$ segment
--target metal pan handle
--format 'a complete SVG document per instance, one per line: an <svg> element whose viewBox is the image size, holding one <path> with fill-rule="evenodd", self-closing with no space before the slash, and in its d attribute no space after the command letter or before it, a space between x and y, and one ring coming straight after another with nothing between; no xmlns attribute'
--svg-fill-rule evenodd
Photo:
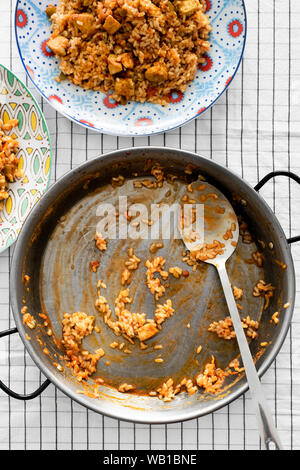
<svg viewBox="0 0 300 470"><path fill-rule="evenodd" d="M276 172L271 172L264 177L254 188L258 192L268 181L277 176L285 176L296 181L300 186L300 177L297 175L291 172L287 171L274 171ZM287 239L287 242L290 244L300 241L300 236L298 236Z"/></svg>
<svg viewBox="0 0 300 470"><path fill-rule="evenodd" d="M50 380L47 379L38 389L30 394L26 395L22 395L15 392L11 390L0 380L0 389L2 389L5 393L11 397L16 399L19 400L27 401L35 398L41 394L50 384ZM2 332L0 332L0 338L14 334L18 332L17 328L13 328Z"/></svg>

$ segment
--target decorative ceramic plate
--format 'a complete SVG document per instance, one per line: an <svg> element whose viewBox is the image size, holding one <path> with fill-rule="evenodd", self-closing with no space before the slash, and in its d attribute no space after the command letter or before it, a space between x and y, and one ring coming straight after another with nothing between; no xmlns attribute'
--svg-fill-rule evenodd
<svg viewBox="0 0 300 470"><path fill-rule="evenodd" d="M199 69L196 77L184 93L174 91L170 96L170 104L165 107L157 104L129 102L125 105L121 105L113 100L109 96L99 92L85 90L72 84L68 80L58 83L54 80L59 74L59 62L46 44L51 34L50 22L45 12L50 0L17 0L15 20L16 37L21 59L31 79L41 94L61 113L78 123L104 133L124 136L133 135L148 135L167 131L182 125L195 118L213 105L226 89L237 71L243 54L246 36L246 12L243 0L207 0L207 11L210 17L212 28L210 53L206 55L206 61Z"/></svg>
<svg viewBox="0 0 300 470"><path fill-rule="evenodd" d="M25 86L7 69L0 65L0 118L6 123L11 119L19 119L19 125L8 133L18 140L20 148L18 153L19 167L24 173L22 178L9 185L9 196L3 208L0 212L0 253L14 243L29 212L47 189L50 179L51 157L51 149L49 135L45 120L39 107Z"/></svg>

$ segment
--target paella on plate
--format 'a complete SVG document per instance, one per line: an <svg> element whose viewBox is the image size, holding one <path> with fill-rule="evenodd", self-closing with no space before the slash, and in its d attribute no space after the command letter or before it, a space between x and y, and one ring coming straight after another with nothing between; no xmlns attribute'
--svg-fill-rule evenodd
<svg viewBox="0 0 300 470"><path fill-rule="evenodd" d="M48 128L41 110L29 91L11 71L0 65L0 252L12 245L16 240L23 224L30 211L49 186L51 165L51 146Z"/></svg>
<svg viewBox="0 0 300 470"><path fill-rule="evenodd" d="M15 19L16 35L21 59L29 76L42 95L59 111L77 123L102 132L117 135L148 135L173 129L197 117L216 102L231 82L237 71L244 51L246 35L246 14L243 0L153 0L112 0L83 2L76 0L68 1L62 0L54 5L48 0L18 0Z"/></svg>

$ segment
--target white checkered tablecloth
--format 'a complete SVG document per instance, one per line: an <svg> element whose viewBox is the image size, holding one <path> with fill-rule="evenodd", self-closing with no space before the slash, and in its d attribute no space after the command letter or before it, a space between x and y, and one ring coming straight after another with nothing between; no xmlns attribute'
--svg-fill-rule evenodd
<svg viewBox="0 0 300 470"><path fill-rule="evenodd" d="M196 120L181 128L162 135L140 138L118 138L89 132L67 120L41 99L28 81L18 55L14 34L14 16L15 0L0 0L0 62L14 72L30 88L42 107L50 129L54 155L52 173L52 182L84 161L114 149L136 145L163 145L195 151L237 172L253 185L271 170L290 170L300 175L300 54L300 0L246 0L249 27L246 51L241 67L231 86L214 107ZM0 449L214 449L257 449L259 445L256 423L248 393L226 408L200 419L178 424L153 426L132 424L104 417L82 407L51 386L39 398L26 403L10 399L0 392ZM291 329L276 361L262 379L264 389L279 428L284 446L289 449L300 449L300 303L298 299ZM12 388L21 393L33 391L44 379L25 351L18 335L0 341L0 378ZM283 178L277 178L276 183L269 183L262 193L279 218L288 236L300 235L300 188ZM9 287L9 274L13 247L0 255L0 331L15 326L10 310ZM297 294L299 289L300 259L300 243L292 247L297 277Z"/></svg>

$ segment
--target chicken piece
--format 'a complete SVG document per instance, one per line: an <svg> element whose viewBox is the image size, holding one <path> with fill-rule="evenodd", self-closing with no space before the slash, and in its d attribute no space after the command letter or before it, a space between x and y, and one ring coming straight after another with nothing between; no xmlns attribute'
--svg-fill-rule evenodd
<svg viewBox="0 0 300 470"><path fill-rule="evenodd" d="M183 16L189 16L196 12L200 7L199 1L197 0L182 0L177 2L177 8L179 13Z"/></svg>
<svg viewBox="0 0 300 470"><path fill-rule="evenodd" d="M95 19L93 15L88 13L83 13L79 14L73 14L72 16L72 20L78 28L82 34L86 36L90 36L95 30Z"/></svg>
<svg viewBox="0 0 300 470"><path fill-rule="evenodd" d="M130 78L124 78L126 79L121 78L117 78L116 80L115 87L115 91L118 95L127 97L128 98L133 96L134 94L135 88L133 80Z"/></svg>
<svg viewBox="0 0 300 470"><path fill-rule="evenodd" d="M141 342L143 342L151 338L157 334L158 332L158 330L154 323L146 323L146 324L138 329L138 337Z"/></svg>
<svg viewBox="0 0 300 470"><path fill-rule="evenodd" d="M103 27L109 34L113 34L117 32L121 27L121 25L113 16L109 15L106 19L104 24Z"/></svg>
<svg viewBox="0 0 300 470"><path fill-rule="evenodd" d="M52 15L56 13L56 8L53 4L49 4L45 11L48 17L51 18L52 16Z"/></svg>
<svg viewBox="0 0 300 470"><path fill-rule="evenodd" d="M69 43L68 39L62 36L58 36L54 38L51 38L48 40L47 45L57 56L65 56L66 54L66 49Z"/></svg>
<svg viewBox="0 0 300 470"><path fill-rule="evenodd" d="M146 12L148 16L154 16L152 17L158 16L161 14L160 10L152 1L146 0L140 0L139 3L141 9L142 7L142 11L144 11Z"/></svg>
<svg viewBox="0 0 300 470"><path fill-rule="evenodd" d="M134 61L132 57L131 53L123 53L121 59L121 61L124 67L128 69L130 69L134 67Z"/></svg>
<svg viewBox="0 0 300 470"><path fill-rule="evenodd" d="M120 72L123 70L122 65L118 60L115 55L111 55L109 56L108 57L108 66L110 74L112 74L112 75Z"/></svg>
<svg viewBox="0 0 300 470"><path fill-rule="evenodd" d="M154 83L159 83L165 81L168 77L168 73L167 68L165 64L160 62L157 62L157 63L150 67L145 73L145 78L150 81Z"/></svg>

